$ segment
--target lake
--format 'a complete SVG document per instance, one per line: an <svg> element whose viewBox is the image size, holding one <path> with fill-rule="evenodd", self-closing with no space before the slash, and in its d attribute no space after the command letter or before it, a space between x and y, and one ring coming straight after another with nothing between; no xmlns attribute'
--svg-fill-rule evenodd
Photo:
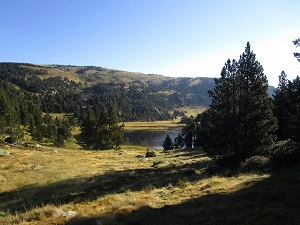
<svg viewBox="0 0 300 225"><path fill-rule="evenodd" d="M177 137L179 133L181 133L182 128L172 128L174 129L166 130L144 130L130 131L126 131L125 130L124 135L128 140L128 142L126 142L126 145L134 145L141 146L149 148L158 149L163 149L162 145L168 133L173 142L176 137Z"/></svg>

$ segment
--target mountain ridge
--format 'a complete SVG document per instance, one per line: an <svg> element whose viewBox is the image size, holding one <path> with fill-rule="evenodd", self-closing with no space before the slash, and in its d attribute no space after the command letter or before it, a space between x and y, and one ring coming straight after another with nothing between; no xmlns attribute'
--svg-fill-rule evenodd
<svg viewBox="0 0 300 225"><path fill-rule="evenodd" d="M88 66L54 65L38 65L26 63L0 63L0 80L11 83L21 90L33 94L39 98L40 103L43 112L54 113L71 113L78 117L82 114L84 108L90 107L94 110L105 110L109 105L113 105L118 109L120 118L124 121L147 121L171 119L172 115L168 112L187 106L191 107L196 106L206 107L211 103L207 91L214 88L214 78L176 78L159 75L147 74L117 70L103 68L103 67Z"/></svg>

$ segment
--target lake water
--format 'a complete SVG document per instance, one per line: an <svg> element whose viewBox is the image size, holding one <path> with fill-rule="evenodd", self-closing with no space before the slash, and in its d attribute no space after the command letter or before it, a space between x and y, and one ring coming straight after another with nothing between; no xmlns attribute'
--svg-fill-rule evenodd
<svg viewBox="0 0 300 225"><path fill-rule="evenodd" d="M167 130L146 130L132 131L128 131L124 132L125 139L126 138L128 138L128 143L127 141L126 145L135 145L156 149L163 149L162 145L168 133L173 142L176 137L177 137L179 133L181 133L182 128L173 128L175 129Z"/></svg>

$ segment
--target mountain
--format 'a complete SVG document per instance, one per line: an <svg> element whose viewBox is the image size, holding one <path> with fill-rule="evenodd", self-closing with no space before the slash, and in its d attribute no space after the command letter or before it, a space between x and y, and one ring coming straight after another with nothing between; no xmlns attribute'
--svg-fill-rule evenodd
<svg viewBox="0 0 300 225"><path fill-rule="evenodd" d="M169 112L185 106L201 106L206 107L211 103L207 91L214 88L214 78L176 78L159 75L138 73L109 69L101 67L89 66L43 65L38 65L23 63L0 63L0 81L12 84L17 89L28 94L34 95L36 102L40 105L42 112L55 113L65 113L72 114L79 119L85 108L90 108L94 110L104 110L109 106L114 105L118 110L118 116L123 121L130 121L145 120L143 121L170 119L171 116Z"/></svg>

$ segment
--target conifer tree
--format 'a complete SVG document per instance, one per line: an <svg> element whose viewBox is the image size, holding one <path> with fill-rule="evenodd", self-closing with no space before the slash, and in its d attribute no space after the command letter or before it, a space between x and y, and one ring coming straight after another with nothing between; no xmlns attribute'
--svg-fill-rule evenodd
<svg viewBox="0 0 300 225"><path fill-rule="evenodd" d="M290 138L294 140L295 141L300 143L300 78L298 75L293 81L289 81L288 88L288 92L290 107L289 115L290 117L290 131L291 133Z"/></svg>
<svg viewBox="0 0 300 225"><path fill-rule="evenodd" d="M295 40L294 39L293 43L296 47L300 47L300 38L299 38ZM300 53L299 52L295 52L294 55L299 62L300 62Z"/></svg>
<svg viewBox="0 0 300 225"><path fill-rule="evenodd" d="M289 83L288 84L287 76L284 71L282 71L280 76L279 77L279 82L278 86L274 91L273 99L274 105L274 115L276 116L278 123L277 136L277 140L285 140L290 138L291 134L290 130L291 124L290 116L291 116L290 110L291 104L288 91L288 87Z"/></svg>
<svg viewBox="0 0 300 225"><path fill-rule="evenodd" d="M274 142L276 126L276 120L272 112L272 106L267 93L268 86L268 82L261 65L256 59L255 55L252 51L248 42L245 51L240 57L239 62L228 60L221 72L221 78L215 80L216 84L214 91L211 91L210 94L212 101L210 108L207 113L210 124L210 128L208 129L209 139L206 144L210 149L210 154L217 158L224 159L228 158L235 159L236 162L241 161L248 157L258 154L266 147L270 146Z"/></svg>
<svg viewBox="0 0 300 225"><path fill-rule="evenodd" d="M118 117L115 108L110 107L107 112L99 112L96 116L90 111L84 119L81 127L81 131L79 139L87 148L100 149L100 150L109 149L113 148L118 149L120 145L124 142L124 125L118 125Z"/></svg>
<svg viewBox="0 0 300 225"><path fill-rule="evenodd" d="M173 144L171 139L169 135L167 133L167 135L164 141L162 146L164 150L172 150L173 148Z"/></svg>
<svg viewBox="0 0 300 225"><path fill-rule="evenodd" d="M196 132L196 122L194 117L192 116L191 115L189 119L187 119L186 124L182 131L182 134L185 142L185 146L188 148L192 148L195 140Z"/></svg>
<svg viewBox="0 0 300 225"><path fill-rule="evenodd" d="M178 149L178 148L182 148L185 144L184 138L183 138L182 134L178 134L178 135L174 140L174 147Z"/></svg>
<svg viewBox="0 0 300 225"><path fill-rule="evenodd" d="M91 109L88 108L84 113L83 115L82 122L80 129L79 141L87 148L92 148L95 141L93 140L95 139L94 135L96 123L96 119L94 114Z"/></svg>

